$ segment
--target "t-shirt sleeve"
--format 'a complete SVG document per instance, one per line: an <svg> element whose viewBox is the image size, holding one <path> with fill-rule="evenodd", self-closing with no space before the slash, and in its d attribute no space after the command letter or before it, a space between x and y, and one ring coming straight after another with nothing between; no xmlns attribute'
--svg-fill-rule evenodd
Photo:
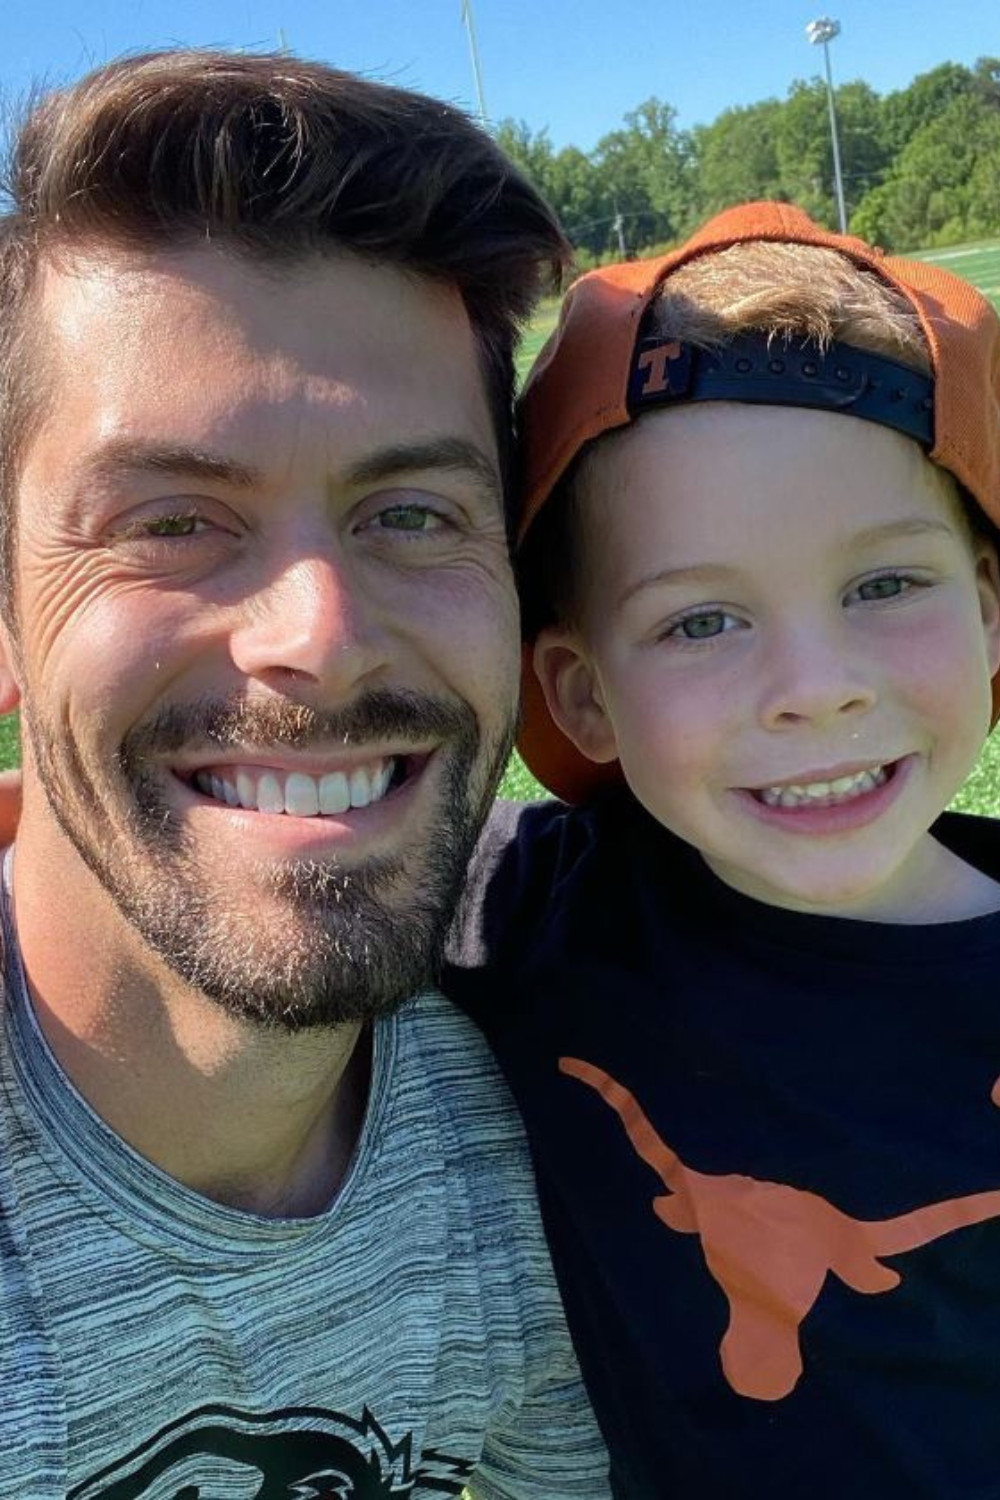
<svg viewBox="0 0 1000 1500"><path fill-rule="evenodd" d="M448 937L445 962L452 969L472 969L480 967L489 961L491 947L490 934L498 926L502 927L517 906L520 877L519 832L522 820L530 821L532 805L499 799L493 806L470 860L461 898Z"/></svg>
<svg viewBox="0 0 1000 1500"><path fill-rule="evenodd" d="M441 985L447 996L489 1032L489 1019L509 1002L511 976L521 957L544 929L553 891L581 841L582 825L575 811L554 800L527 804L498 802L494 807L470 863L466 886L447 942Z"/></svg>

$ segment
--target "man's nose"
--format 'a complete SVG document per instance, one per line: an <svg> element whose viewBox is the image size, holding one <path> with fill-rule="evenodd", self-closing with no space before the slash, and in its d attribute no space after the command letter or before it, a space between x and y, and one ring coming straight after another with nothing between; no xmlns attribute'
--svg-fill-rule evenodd
<svg viewBox="0 0 1000 1500"><path fill-rule="evenodd" d="M387 640L378 605L366 592L349 559L332 553L321 552L287 561L253 593L240 601L238 621L231 632L230 647L233 662L244 675L264 681L280 691L289 681L306 682L331 697L345 696L387 663Z"/></svg>
<svg viewBox="0 0 1000 1500"><path fill-rule="evenodd" d="M845 717L863 715L875 705L877 694L870 666L865 664L843 639L840 632L810 629L790 632L773 650L760 707L760 718L765 727L775 729L840 720Z"/></svg>

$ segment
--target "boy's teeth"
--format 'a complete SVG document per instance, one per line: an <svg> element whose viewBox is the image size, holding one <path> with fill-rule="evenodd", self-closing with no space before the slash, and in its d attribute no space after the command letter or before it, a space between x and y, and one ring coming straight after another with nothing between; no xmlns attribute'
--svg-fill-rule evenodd
<svg viewBox="0 0 1000 1500"><path fill-rule="evenodd" d="M302 772L280 773L268 771L258 773L234 768L228 774L197 772L193 778L194 784L203 794L231 806L273 814L285 813L299 818L341 814L352 808L362 808L381 799L388 789L395 763L391 757L366 768L357 768L348 775L342 772L333 772L317 777Z"/></svg>
<svg viewBox="0 0 1000 1500"><path fill-rule="evenodd" d="M861 772L827 781L764 788L757 794L767 806L790 808L819 804L830 805L849 800L882 785L887 778L884 766L878 765Z"/></svg>

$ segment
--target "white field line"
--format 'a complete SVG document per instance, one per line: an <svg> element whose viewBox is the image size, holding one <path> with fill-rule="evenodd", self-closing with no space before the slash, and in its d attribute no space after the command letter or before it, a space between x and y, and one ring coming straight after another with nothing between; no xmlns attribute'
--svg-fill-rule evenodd
<svg viewBox="0 0 1000 1500"><path fill-rule="evenodd" d="M989 255L995 252L993 247L975 247L971 248L937 252L922 252L920 258L932 259L936 262L960 259L972 256L983 255Z"/></svg>

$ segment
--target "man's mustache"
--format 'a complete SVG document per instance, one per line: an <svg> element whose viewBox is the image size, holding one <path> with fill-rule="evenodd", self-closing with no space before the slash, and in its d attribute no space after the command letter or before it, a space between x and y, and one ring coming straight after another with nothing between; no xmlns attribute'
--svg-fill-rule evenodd
<svg viewBox="0 0 1000 1500"><path fill-rule="evenodd" d="M155 755L166 756L183 750L292 748L308 752L388 740L402 748L409 744L476 739L478 728L474 713L466 703L411 692L381 689L365 693L349 704L330 711L276 697L204 697L188 703L165 705L127 733L118 756L125 773Z"/></svg>

